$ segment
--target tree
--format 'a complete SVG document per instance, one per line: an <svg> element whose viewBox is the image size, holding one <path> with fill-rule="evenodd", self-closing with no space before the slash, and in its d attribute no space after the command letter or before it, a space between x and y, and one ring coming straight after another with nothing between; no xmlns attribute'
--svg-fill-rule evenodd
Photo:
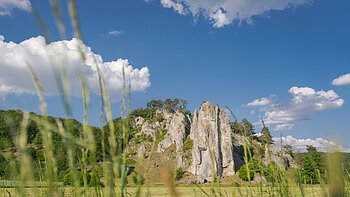
<svg viewBox="0 0 350 197"><path fill-rule="evenodd" d="M317 151L316 147L315 147L311 145L307 145L306 148L307 152L309 153L313 152L317 152Z"/></svg>
<svg viewBox="0 0 350 197"><path fill-rule="evenodd" d="M174 101L175 105L177 109L185 111L187 103L187 101L182 99L175 98Z"/></svg>
<svg viewBox="0 0 350 197"><path fill-rule="evenodd" d="M162 100L158 99L159 100L152 100L147 103L147 107L149 108L156 109L162 109L164 108L164 104Z"/></svg>
<svg viewBox="0 0 350 197"><path fill-rule="evenodd" d="M232 123L232 122L230 123L233 134L234 133L243 135L243 129L240 123L236 120Z"/></svg>
<svg viewBox="0 0 350 197"><path fill-rule="evenodd" d="M273 144L273 142L271 134L268 128L269 127L265 127L265 125L262 129L261 133L263 134L259 137L261 142L262 142L263 145L268 144L266 145Z"/></svg>
<svg viewBox="0 0 350 197"><path fill-rule="evenodd" d="M273 142L271 134L268 128L268 126L267 128L263 119L261 119L263 127L262 128L261 134L262 134L259 138L259 139L262 143L263 145L267 144L270 145L268 144L273 144Z"/></svg>
<svg viewBox="0 0 350 197"><path fill-rule="evenodd" d="M293 158L293 150L292 146L287 144L288 145L284 145L283 148L285 154L288 154L292 156Z"/></svg>
<svg viewBox="0 0 350 197"><path fill-rule="evenodd" d="M307 149L308 152L304 160L303 165L303 169L302 174L307 184L316 184L320 183L320 179L323 178L324 174L324 167L323 162L321 157L321 153L317 151L317 149L311 145L309 146L308 144Z"/></svg>
<svg viewBox="0 0 350 197"><path fill-rule="evenodd" d="M243 120L242 118L241 125L243 129L244 134L249 137L251 137L255 134L254 130L254 126L245 118Z"/></svg>

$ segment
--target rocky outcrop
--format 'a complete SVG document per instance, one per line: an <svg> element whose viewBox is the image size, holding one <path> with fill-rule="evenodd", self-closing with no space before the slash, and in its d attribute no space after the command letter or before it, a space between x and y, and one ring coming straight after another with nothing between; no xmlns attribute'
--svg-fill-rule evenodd
<svg viewBox="0 0 350 197"><path fill-rule="evenodd" d="M205 102L201 107L199 111L195 109L193 120L191 126L190 137L193 141L192 160L192 164L188 171L197 176L197 181L201 182L205 180L210 181L214 175L220 177L227 176L231 176L235 174L234 162L233 143L232 133L229 119L226 113L217 106L213 106L212 102Z"/></svg>
<svg viewBox="0 0 350 197"><path fill-rule="evenodd" d="M291 155L281 152L282 151L273 144L269 144L271 145L266 145L265 149L265 153L263 161L264 165L266 165L266 167L269 163L274 162L278 166L281 168L288 169L286 168L292 167L296 167L296 166L293 159Z"/></svg>
<svg viewBox="0 0 350 197"><path fill-rule="evenodd" d="M180 167L191 174L191 181L202 183L206 181L212 181L213 177L228 177L234 175L245 162L243 158L245 143L249 148L250 156L267 166L272 161L282 168L294 167L293 159L290 155L284 154L273 144L264 146L257 140L251 136L246 137L232 132L231 125L229 118L225 111L214 105L210 102L204 102L199 110L196 109L191 120L189 116L181 111L169 112L166 110L157 110L156 117L150 118L135 117L132 125L140 131L135 135L141 137L141 141L134 144L136 156L140 157L148 154L152 145L151 143L156 142L157 153L159 157L175 167Z"/></svg>
<svg viewBox="0 0 350 197"><path fill-rule="evenodd" d="M183 148L184 142L186 139L189 133L190 129L190 121L188 117L184 113L180 111L176 111L176 112L171 115L172 116L167 117L166 121L167 121L165 129L167 129L167 132L163 140L159 142L157 151L162 152L173 144L176 144L177 162L178 166L182 166L184 165L183 156Z"/></svg>

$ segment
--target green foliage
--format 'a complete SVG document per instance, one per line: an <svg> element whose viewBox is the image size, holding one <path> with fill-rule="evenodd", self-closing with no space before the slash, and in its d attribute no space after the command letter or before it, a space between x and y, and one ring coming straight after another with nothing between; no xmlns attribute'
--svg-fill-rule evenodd
<svg viewBox="0 0 350 197"><path fill-rule="evenodd" d="M307 147L308 152L305 158L304 158L302 174L304 179L306 183L311 184L316 184L320 183L321 180L319 179L323 178L325 170L324 163L323 165L324 162L321 156L321 153L317 152L316 148L312 146L308 146L308 149ZM321 178L320 176L321 174Z"/></svg>
<svg viewBox="0 0 350 197"><path fill-rule="evenodd" d="M155 134L156 134L156 141L159 142L164 139L164 138L168 131L165 129L161 129L157 130Z"/></svg>
<svg viewBox="0 0 350 197"><path fill-rule="evenodd" d="M6 158L4 158L1 154L0 156L0 179L9 179L11 174L10 173L11 171L9 163Z"/></svg>
<svg viewBox="0 0 350 197"><path fill-rule="evenodd" d="M135 172L132 176L132 182L137 185L144 185L145 181L145 180L144 176L140 173Z"/></svg>
<svg viewBox="0 0 350 197"><path fill-rule="evenodd" d="M240 123L236 120L232 123L231 124L231 128L233 132L234 133L242 135L244 134L243 131L243 129Z"/></svg>
<svg viewBox="0 0 350 197"><path fill-rule="evenodd" d="M187 137L184 143L183 148L184 152L189 151L191 151L193 147L193 140L188 137Z"/></svg>
<svg viewBox="0 0 350 197"><path fill-rule="evenodd" d="M149 119L154 117L156 113L156 110L153 108L138 108L140 109L136 109L132 111L129 115L131 117L141 117L145 119Z"/></svg>
<svg viewBox="0 0 350 197"><path fill-rule="evenodd" d="M142 134L136 135L135 139L134 139L136 143L139 143L137 144L144 142L151 142L153 141L153 137L150 135L143 133Z"/></svg>
<svg viewBox="0 0 350 197"><path fill-rule="evenodd" d="M253 136L255 133L253 124L250 122L245 118L243 119L242 119L241 123L243 130L244 134L247 136Z"/></svg>
<svg viewBox="0 0 350 197"><path fill-rule="evenodd" d="M273 184L278 181L278 177L280 173L281 173L279 168L275 162L270 162L267 167L264 167L263 170L263 174L265 178L268 182Z"/></svg>
<svg viewBox="0 0 350 197"><path fill-rule="evenodd" d="M160 100L152 100L147 103L147 108L152 109L165 109L169 112L174 112L178 110L180 110L184 112L186 112L186 109L187 101L178 98L172 99L168 98L163 101L159 99Z"/></svg>
<svg viewBox="0 0 350 197"><path fill-rule="evenodd" d="M291 155L293 157L294 156L293 153L293 147L292 146L287 144L288 145L284 145L283 148L284 152L287 154Z"/></svg>
<svg viewBox="0 0 350 197"><path fill-rule="evenodd" d="M249 176L248 174L247 167L246 165L248 165L246 164L242 166L241 166L238 172L239 174L239 178L243 180L244 181L252 181L254 178L254 173L251 173L249 168L248 167L249 172Z"/></svg>
<svg viewBox="0 0 350 197"><path fill-rule="evenodd" d="M253 124L250 122L245 118L240 122L239 123L236 119L232 124L231 122L231 128L233 132L234 133L238 134L252 138L254 138L253 137L255 133Z"/></svg>
<svg viewBox="0 0 350 197"><path fill-rule="evenodd" d="M178 167L175 171L174 177L176 181L177 180L178 181L179 180L184 176L185 172L181 167L179 169Z"/></svg>
<svg viewBox="0 0 350 197"><path fill-rule="evenodd" d="M158 100L152 100L147 103L147 108L156 109L162 109L164 108L164 104L162 100L160 99Z"/></svg>
<svg viewBox="0 0 350 197"><path fill-rule="evenodd" d="M254 177L256 173L261 173L261 164L257 161L253 159L249 163L242 166L240 168L238 172L239 174L239 178L240 178L244 181L250 181L254 180Z"/></svg>
<svg viewBox="0 0 350 197"><path fill-rule="evenodd" d="M268 128L269 127L265 127L265 126L262 128L261 135L259 138L260 142L264 145L266 144L270 145L268 144L273 144L273 142L271 134Z"/></svg>
<svg viewBox="0 0 350 197"><path fill-rule="evenodd" d="M307 145L306 148L307 152L309 153L313 152L317 152L317 151L316 147L315 147L311 145Z"/></svg>

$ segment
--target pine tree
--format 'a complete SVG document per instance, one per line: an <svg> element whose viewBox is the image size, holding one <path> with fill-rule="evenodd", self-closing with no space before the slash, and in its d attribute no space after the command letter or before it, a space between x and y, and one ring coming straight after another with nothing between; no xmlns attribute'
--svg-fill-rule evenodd
<svg viewBox="0 0 350 197"><path fill-rule="evenodd" d="M247 137L253 137L255 134L254 128L253 124L249 122L245 117L244 120L243 118L240 125L242 126L243 132Z"/></svg>
<svg viewBox="0 0 350 197"><path fill-rule="evenodd" d="M271 134L268 128L269 127L266 127L263 119L262 118L262 123L263 127L261 132L261 136L259 137L261 142L262 142L263 145L266 145L273 144L273 142Z"/></svg>
<svg viewBox="0 0 350 197"><path fill-rule="evenodd" d="M273 142L271 134L268 128L269 127L263 127L261 133L263 134L260 137L260 141L261 141L263 145L268 144L266 145L273 144Z"/></svg>

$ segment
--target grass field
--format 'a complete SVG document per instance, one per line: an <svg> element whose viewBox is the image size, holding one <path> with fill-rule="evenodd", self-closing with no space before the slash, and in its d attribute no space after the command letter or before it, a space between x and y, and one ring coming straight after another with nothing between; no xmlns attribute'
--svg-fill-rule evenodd
<svg viewBox="0 0 350 197"><path fill-rule="evenodd" d="M177 197L178 196L188 197L193 196L274 196L274 195L278 196L278 189L271 187L263 187L261 191L261 187L232 187L228 186L216 187L215 186L214 191L210 185L198 186L188 185L176 186ZM165 196L172 196L171 192L170 192L166 186L162 185L154 185L150 186L145 186L141 188L141 196L152 196L156 197ZM310 196L324 196L321 186L317 185L312 186L307 186L304 191ZM43 188L31 189L33 188L26 188L25 190L26 196L45 196L45 189ZM77 196L72 187L61 187L58 190L58 195L67 196ZM2 188L0 191L0 196L22 196L13 188ZM302 196L299 187L292 186L294 187L290 187L290 196L296 196L294 197ZM126 192L126 196L136 196L138 188L136 187L127 187ZM82 195L85 196L96 196L96 192L95 188L89 188L88 192L83 192ZM118 196L119 187L115 188L115 192Z"/></svg>

